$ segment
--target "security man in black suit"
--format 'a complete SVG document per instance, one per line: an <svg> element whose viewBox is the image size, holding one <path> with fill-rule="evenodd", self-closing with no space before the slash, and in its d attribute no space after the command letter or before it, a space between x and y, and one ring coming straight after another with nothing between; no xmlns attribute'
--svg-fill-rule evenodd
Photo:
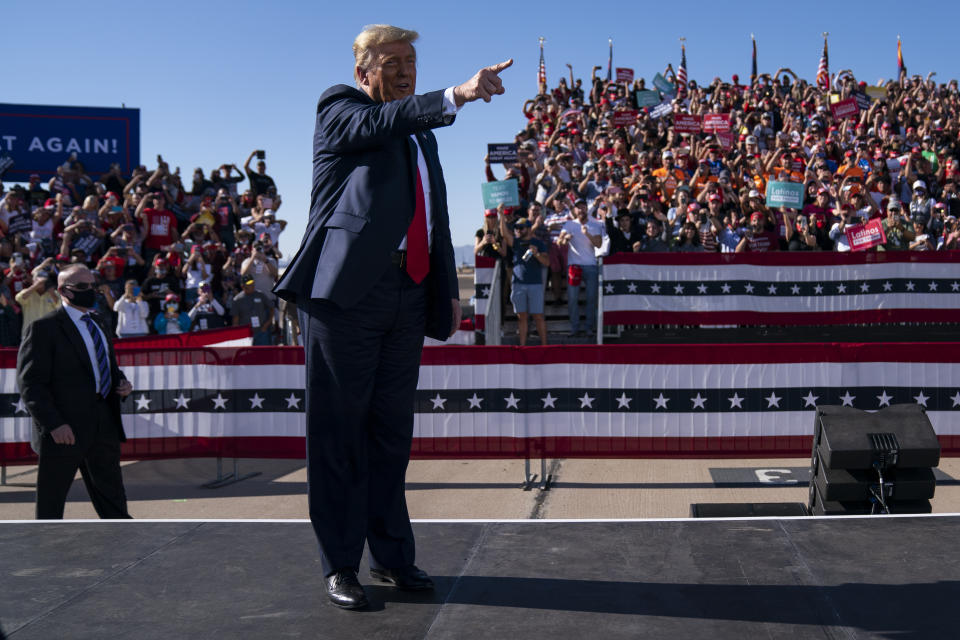
<svg viewBox="0 0 960 640"><path fill-rule="evenodd" d="M357 574L365 540L370 549L371 577L404 590L433 589L431 578L415 566L414 539L405 500L404 483L413 432L414 401L424 334L444 341L458 329L460 306L443 177L433 128L449 125L463 103L504 93L498 74L513 60L479 70L466 84L416 96L416 32L385 25L368 26L354 41L356 89L343 85L333 86L319 98L314 139L314 165L310 220L300 249L274 290L278 295L298 305L306 362L307 451L310 517L318 539L329 598L337 606L353 609L368 604Z"/></svg>
<svg viewBox="0 0 960 640"><path fill-rule="evenodd" d="M95 304L94 276L86 266L80 264L67 266L58 276L58 289L64 306L37 320L28 327L18 354L17 375L21 396L33 420L31 446L39 455L36 519L62 519L67 495L78 468L98 515L105 519L130 518L120 468L120 444L126 440L121 420L120 401L132 392L132 386L117 365L110 333L91 311Z"/></svg>

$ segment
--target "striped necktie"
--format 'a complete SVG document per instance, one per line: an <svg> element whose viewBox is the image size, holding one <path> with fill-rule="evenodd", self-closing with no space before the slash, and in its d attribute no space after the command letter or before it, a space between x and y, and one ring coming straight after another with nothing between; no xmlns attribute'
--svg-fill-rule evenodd
<svg viewBox="0 0 960 640"><path fill-rule="evenodd" d="M98 392L102 397L106 398L110 391L111 387L111 376L109 363L106 346L95 323L89 314L85 314L81 317L92 339L95 349L100 382Z"/></svg>

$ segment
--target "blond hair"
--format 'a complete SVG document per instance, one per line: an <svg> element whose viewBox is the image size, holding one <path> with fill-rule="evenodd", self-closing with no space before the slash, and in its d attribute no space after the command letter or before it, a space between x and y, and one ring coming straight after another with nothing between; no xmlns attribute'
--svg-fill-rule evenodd
<svg viewBox="0 0 960 640"><path fill-rule="evenodd" d="M413 49L413 44L420 35L415 31L384 24L366 25L363 30L355 39L353 45L353 51L355 58L355 67L354 73L355 79L359 85L359 76L355 68L368 69L374 59L377 48L381 45L394 42L407 42Z"/></svg>

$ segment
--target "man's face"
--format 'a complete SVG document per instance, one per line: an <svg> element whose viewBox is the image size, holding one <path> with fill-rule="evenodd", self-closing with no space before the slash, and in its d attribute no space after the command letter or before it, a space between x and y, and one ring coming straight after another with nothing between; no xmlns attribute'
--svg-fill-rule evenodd
<svg viewBox="0 0 960 640"><path fill-rule="evenodd" d="M387 102L401 99L414 94L416 82L416 54L412 44L399 41L381 45L376 50L373 61L368 69L357 68L361 89L377 102Z"/></svg>
<svg viewBox="0 0 960 640"><path fill-rule="evenodd" d="M574 212L578 220L582 222L586 220L587 216L587 207L584 203L580 203L575 206Z"/></svg>
<svg viewBox="0 0 960 640"><path fill-rule="evenodd" d="M62 293L72 302L74 295L74 290L82 290L94 287L95 281L93 274L87 269L77 269L72 272L68 273L59 284Z"/></svg>

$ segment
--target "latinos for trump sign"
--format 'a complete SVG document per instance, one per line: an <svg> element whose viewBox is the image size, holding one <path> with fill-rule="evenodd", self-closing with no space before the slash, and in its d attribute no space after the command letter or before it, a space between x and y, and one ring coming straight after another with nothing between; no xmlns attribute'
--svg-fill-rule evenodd
<svg viewBox="0 0 960 640"><path fill-rule="evenodd" d="M661 74L657 73L654 78L653 81L654 86L660 91L665 94L674 94L676 91L674 84L669 81Z"/></svg>
<svg viewBox="0 0 960 640"><path fill-rule="evenodd" d="M845 234L851 251L862 251L887 242L880 218L876 218L864 224L852 226L845 229Z"/></svg>
<svg viewBox="0 0 960 640"><path fill-rule="evenodd" d="M782 206L798 209L802 207L804 187L802 183L782 182L772 181L768 183L766 194L766 205L769 207L778 207Z"/></svg>
<svg viewBox="0 0 960 640"><path fill-rule="evenodd" d="M635 95L637 104L640 108L656 106L660 103L660 98L657 91L645 90L636 90Z"/></svg>
<svg viewBox="0 0 960 640"><path fill-rule="evenodd" d="M4 177L9 180L27 181L34 172L47 179L55 175L56 169L74 154L89 174L107 173L112 163L118 163L123 174L130 175L133 168L140 164L140 109L126 109L0 104L0 151L13 159L14 163Z"/></svg>
<svg viewBox="0 0 960 640"><path fill-rule="evenodd" d="M482 183L481 188L483 200L483 205L485 209L496 209L501 203L506 206L515 207L519 206L518 184L516 179L511 178L507 180Z"/></svg>
<svg viewBox="0 0 960 640"><path fill-rule="evenodd" d="M848 98L831 104L830 108L834 119L839 120L857 116L859 112L859 107L856 98Z"/></svg>

